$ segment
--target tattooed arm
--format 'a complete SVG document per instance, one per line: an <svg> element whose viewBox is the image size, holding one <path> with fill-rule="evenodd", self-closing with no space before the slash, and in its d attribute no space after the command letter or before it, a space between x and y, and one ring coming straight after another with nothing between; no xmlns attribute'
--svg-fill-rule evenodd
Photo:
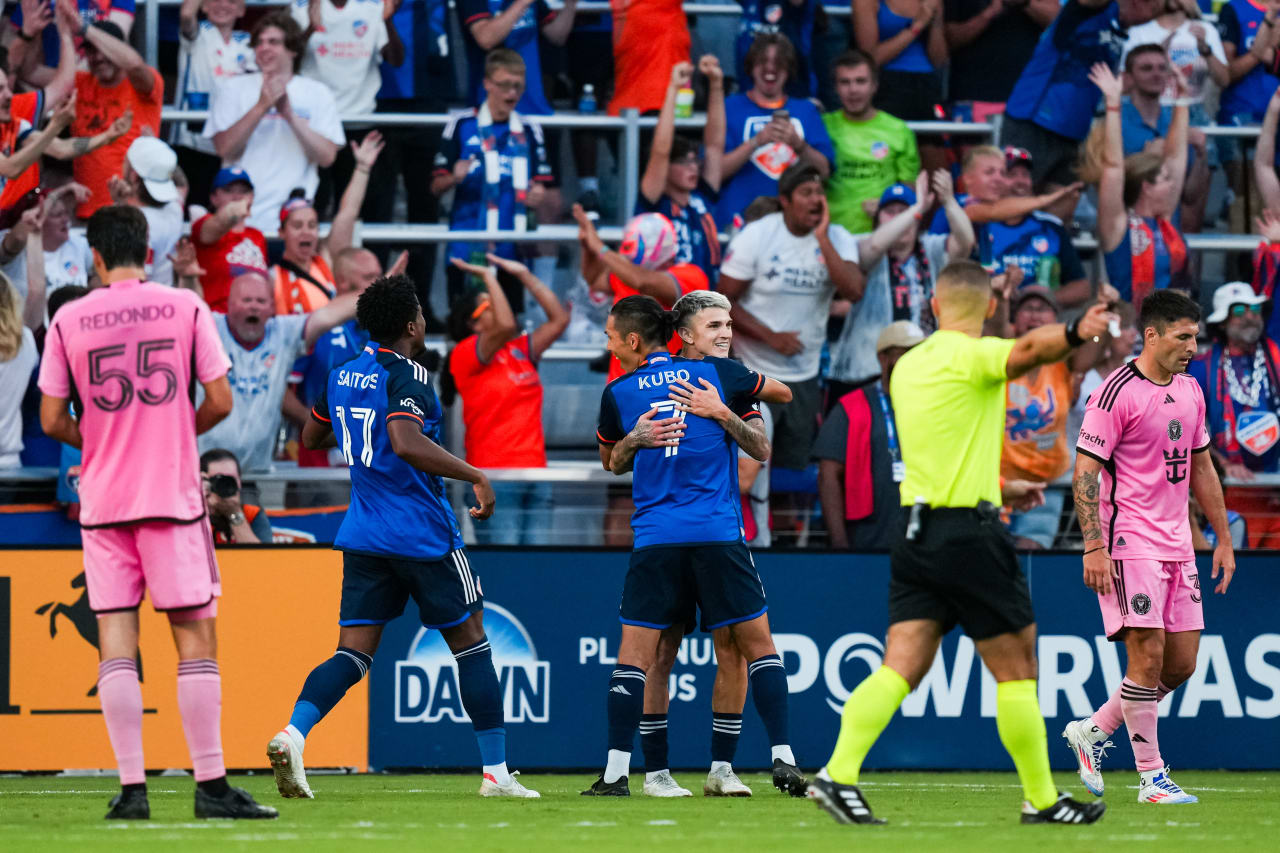
<svg viewBox="0 0 1280 853"><path fill-rule="evenodd" d="M1100 475L1103 464L1097 459L1082 452L1077 457L1073 486L1075 507L1084 542L1084 582L1086 586L1103 596L1111 592L1111 563L1104 540L1099 515Z"/></svg>
<svg viewBox="0 0 1280 853"><path fill-rule="evenodd" d="M111 143L125 135L132 126L132 111L128 110L117 118L108 129L93 136L85 137L59 138L51 141L46 150L47 155L60 160L69 160L82 156L103 146Z"/></svg>
<svg viewBox="0 0 1280 853"><path fill-rule="evenodd" d="M655 420L658 410L652 409L640 418L633 429L620 441L613 445L606 460L605 453L606 445L601 445L602 461L611 472L619 475L631 470L636 452L643 448L652 448L677 445L684 432L684 424L679 418L664 418Z"/></svg>
<svg viewBox="0 0 1280 853"><path fill-rule="evenodd" d="M675 401L681 410L694 415L716 421L747 454L761 463L768 460L771 448L759 418L751 418L749 422L729 408L722 400L718 391L705 379L700 379L701 388L697 388L687 381L682 379L669 386L669 398Z"/></svg>

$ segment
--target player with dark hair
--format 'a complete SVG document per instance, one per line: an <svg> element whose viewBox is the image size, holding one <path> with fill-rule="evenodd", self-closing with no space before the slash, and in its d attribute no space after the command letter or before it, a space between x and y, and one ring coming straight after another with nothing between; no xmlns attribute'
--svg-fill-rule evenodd
<svg viewBox="0 0 1280 853"><path fill-rule="evenodd" d="M385 625L400 615L411 596L417 604L423 626L440 631L456 660L461 701L473 724L484 768L480 796L539 797L519 783L506 766L503 698L483 624L483 597L479 578L471 571L443 478L472 482L478 506L469 510L475 520L491 516L496 499L486 474L444 450L440 443L442 411L426 370L411 358L424 351L425 322L413 282L403 275L376 279L357 299L357 321L371 336L361 355L333 370L302 431L302 443L313 450L339 442L351 473L351 502L333 546L345 554L337 652L308 675L287 726L269 741L267 752L280 794L288 798L311 798L302 759L306 735L368 671Z"/></svg>
<svg viewBox="0 0 1280 853"><path fill-rule="evenodd" d="M1083 567L1085 585L1097 592L1107 638L1126 645L1127 674L1115 693L1088 718L1067 724L1063 734L1076 758L1081 781L1096 796L1104 792L1100 766L1111 735L1125 723L1140 776L1138 802L1172 804L1197 802L1171 779L1160 754L1157 736L1158 703L1191 676L1195 669L1203 621L1201 584L1197 572L1187 508L1190 490L1219 538L1212 559L1212 578L1222 577L1214 592L1225 594L1235 570L1233 546L1221 485L1209 453L1211 442L1205 424L1206 406L1199 383L1185 371L1197 352L1200 308L1192 299L1174 289L1151 292L1142 302L1138 325L1145 346L1137 359L1114 370L1090 396L1080 432L1073 490L1084 542Z"/></svg>
<svg viewBox="0 0 1280 853"><path fill-rule="evenodd" d="M230 363L222 348L208 306L192 292L143 281L148 244L147 220L134 206L106 206L93 213L87 228L94 268L103 286L57 310L48 330L39 377L41 426L48 437L84 450L79 489L86 589L98 625L100 662L97 686L103 717L119 769L121 792L111 801L107 819L149 819L143 743L143 701L138 668L139 608L146 593L155 609L167 614L177 651L177 703L192 760L196 818L275 818L278 813L227 782L221 742L221 679L216 654L215 618L221 586L208 524L195 438L231 413ZM195 383L204 387L204 402L195 406Z"/></svg>
<svg viewBox="0 0 1280 853"><path fill-rule="evenodd" d="M632 491L636 507L632 520L634 546L620 606L621 643L608 691L608 766L584 796L629 796L628 775L631 751L642 714L647 672L655 665L661 632L684 621L697 605L706 631L728 626L735 643L746 659L754 701L768 732L773 752L773 780L777 788L802 797L806 784L788 744L787 676L770 634L764 590L742 537L742 521L737 480L737 445L760 453L760 436L748 421L760 418L749 401L763 390L767 378L727 359L708 357L697 361L671 356L667 349L676 318L649 296L630 296L616 302L606 324L610 350L628 372L605 387L597 432L602 465L616 474L634 468ZM713 418L698 398L706 390L728 405L736 417Z"/></svg>
<svg viewBox="0 0 1280 853"><path fill-rule="evenodd" d="M1037 367L1063 359L1070 350L1105 332L1112 317L1101 302L1070 324L1043 325L1014 340L981 336L984 323L997 311L990 276L978 263L958 260L941 271L931 303L939 330L902 356L893 370L890 391L906 474L900 488L907 523L902 537L892 548L888 629L882 665L856 687L844 705L839 735L832 756L808 789L816 804L842 823L878 823L857 785L863 761L908 694L921 682L936 657L943 635L960 623L996 682L996 723L1000 740L1014 763L1024 792L1021 823L1088 824L1100 819L1106 807L1102 802L1082 804L1057 791L1050 771L1045 724L1037 699L1036 625L1027 582L1000 516L1001 505L1012 502L1019 509L1043 500L1041 490L999 481L999 463L1005 423L1006 383Z"/></svg>

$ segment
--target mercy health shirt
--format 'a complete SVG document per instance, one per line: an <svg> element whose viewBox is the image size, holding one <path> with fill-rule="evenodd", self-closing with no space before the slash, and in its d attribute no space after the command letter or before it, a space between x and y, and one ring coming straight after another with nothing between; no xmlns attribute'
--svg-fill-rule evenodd
<svg viewBox="0 0 1280 853"><path fill-rule="evenodd" d="M291 126L273 107L255 127L238 160L223 160L223 166L244 168L254 183L254 205L247 223L265 233L274 234L279 231L279 211L292 189L302 187L309 199L314 196L319 180L316 164L309 160ZM323 83L295 74L287 85L286 91L293 113L306 122L312 130L341 147L346 144L340 114L330 89ZM233 77L216 87L210 102L210 118L205 124L203 135L210 138L230 128L245 115L260 97L263 79L260 72Z"/></svg>
<svg viewBox="0 0 1280 853"><path fill-rule="evenodd" d="M834 289L816 237L813 233L797 238L786 226L782 213L774 213L750 223L730 242L720 275L749 282L748 290L737 303L772 331L796 331L804 348L799 353L787 357L758 340L740 334L734 341L735 350L747 365L783 381L804 381L818 375L822 347L826 337L827 320ZM842 258L850 263L859 260L856 239L843 227L833 224L829 226L830 239Z"/></svg>
<svg viewBox="0 0 1280 853"><path fill-rule="evenodd" d="M383 16L383 0L348 0L341 9L328 0L321 0L323 30L313 32L308 40L300 74L329 86L332 91L340 115L353 115L373 112L378 91L382 85L381 66L381 51L387 45L389 38ZM309 0L294 0L291 10L292 17L305 32L309 25Z"/></svg>
<svg viewBox="0 0 1280 853"><path fill-rule="evenodd" d="M466 460L472 465L483 468L547 467L542 419L543 390L531 348L530 335L524 334L502 346L487 362L480 359L478 335L462 340L451 353L449 364L463 407Z"/></svg>
<svg viewBox="0 0 1280 853"><path fill-rule="evenodd" d="M81 527L90 528L146 521L193 522L206 515L195 433L194 383L208 383L225 375L230 366L207 305L191 291L131 280L100 288L60 309L48 332L38 385L45 395L74 400L84 441L80 487Z"/></svg>
<svg viewBox="0 0 1280 853"><path fill-rule="evenodd" d="M660 409L656 418L679 417L686 422L685 433L677 446L639 449L635 454L632 491L636 510L631 519L635 550L652 546L740 541L742 537L741 504L737 479L737 445L716 421L677 412L668 387L680 378L700 388L700 379L708 380L730 407L744 418L759 417L759 413L743 403L760 391L766 377L727 359L708 357L696 361L654 352L638 368L606 386L602 397L597 437L601 444L612 445L624 438L647 411Z"/></svg>
<svg viewBox="0 0 1280 853"><path fill-rule="evenodd" d="M761 131L771 120L776 108L787 109L791 123L800 137L826 157L829 162L834 162L835 155L825 124L817 108L809 100L790 98L780 107L761 107L741 93L727 97L725 105L727 126L725 152L731 151ZM759 196L776 196L778 180L787 167L798 161L798 156L789 145L780 142L767 144L755 149L747 161L722 187L716 222L726 226Z"/></svg>
<svg viewBox="0 0 1280 853"><path fill-rule="evenodd" d="M1010 117L1031 122L1052 132L1071 139L1085 140L1101 93L1088 79L1089 68L1099 61L1116 70L1128 36L1118 19L1118 5L1114 2L1100 8L1085 7L1077 0L1068 0L1044 34L1008 98L1006 112Z"/></svg>
<svg viewBox="0 0 1280 853"><path fill-rule="evenodd" d="M215 314L215 327L232 364L229 378L233 395L233 410L229 416L199 438L200 452L216 448L229 449L237 455L242 471L270 469L280 421L283 396L295 359L305 351L304 336L308 315L275 316L267 320L263 339L253 348L245 348L231 334L225 314Z"/></svg>
<svg viewBox="0 0 1280 853"><path fill-rule="evenodd" d="M1100 481L1099 515L1110 558L1182 561L1194 559L1188 513L1191 454L1208 450L1211 442L1205 426L1205 402L1197 381L1188 374L1175 374L1168 385L1157 385L1142 374L1134 361L1114 370L1089 397L1076 450L1099 461L1104 466Z"/></svg>
<svg viewBox="0 0 1280 853"><path fill-rule="evenodd" d="M359 356L331 373L327 387L312 409L311 417L331 427L349 467L351 479L351 501L334 543L335 550L416 560L437 560L464 545L442 478L422 472L395 455L385 425L393 419L407 419L419 425L424 436L440 445L442 411L425 368L371 341Z"/></svg>

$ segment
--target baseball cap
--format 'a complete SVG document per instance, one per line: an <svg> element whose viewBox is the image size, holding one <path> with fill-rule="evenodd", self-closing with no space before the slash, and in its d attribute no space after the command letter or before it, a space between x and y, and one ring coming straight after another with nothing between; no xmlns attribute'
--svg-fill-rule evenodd
<svg viewBox="0 0 1280 853"><path fill-rule="evenodd" d="M876 350L877 354L889 348L897 347L909 349L922 342L925 338L924 333L918 325L908 320L900 320L891 323L882 330L876 342Z"/></svg>
<svg viewBox="0 0 1280 853"><path fill-rule="evenodd" d="M890 203L902 203L908 206L914 205L917 200L914 190L905 183L895 183L886 189L880 198L877 210Z"/></svg>
<svg viewBox="0 0 1280 853"><path fill-rule="evenodd" d="M156 201L163 204L177 199L179 194L172 177L177 165L176 154L170 146L155 137L147 136L139 136L129 146L126 156L129 164L142 180L149 195Z"/></svg>
<svg viewBox="0 0 1280 853"><path fill-rule="evenodd" d="M1059 314L1061 310L1060 306L1052 291L1048 287L1041 285L1029 285L1019 289L1013 299L1012 310L1015 314L1029 298L1039 298L1051 306L1055 314Z"/></svg>
<svg viewBox="0 0 1280 853"><path fill-rule="evenodd" d="M1031 169L1033 168L1033 160L1030 151L1024 148L1013 146L1005 146L1004 151L1007 168L1017 165L1021 165Z"/></svg>
<svg viewBox="0 0 1280 853"><path fill-rule="evenodd" d="M247 172L243 169L239 167L226 167L219 170L212 183L211 189L215 190L223 188L235 182L243 182L253 189L253 184Z"/></svg>
<svg viewBox="0 0 1280 853"><path fill-rule="evenodd" d="M1253 305L1261 305L1270 300L1265 296L1256 294L1250 284L1240 281L1225 283L1215 290L1213 297L1213 311L1206 319L1206 323L1220 323L1225 321L1232 305L1238 304Z"/></svg>

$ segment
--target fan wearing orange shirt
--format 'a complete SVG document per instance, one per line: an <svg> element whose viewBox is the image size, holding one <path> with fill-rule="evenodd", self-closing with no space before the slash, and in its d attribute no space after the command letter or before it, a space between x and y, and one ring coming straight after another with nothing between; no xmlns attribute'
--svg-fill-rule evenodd
<svg viewBox="0 0 1280 853"><path fill-rule="evenodd" d="M109 179L120 174L129 147L144 131L156 136L160 128L164 86L160 73L146 64L141 55L128 44L120 27L110 21L99 21L87 27L81 22L75 3L64 0L58 5L57 14L67 28L75 26L83 40L84 55L90 71L76 71L77 112L72 127L72 136L88 137L107 132L118 119L131 114L132 123L128 130L109 144L76 158L73 162L74 180L90 189L92 196L76 210L78 218L87 218L99 208L112 203L108 187Z"/></svg>
<svg viewBox="0 0 1280 853"><path fill-rule="evenodd" d="M675 229L667 218L657 213L646 213L633 217L624 228L622 243L618 251L611 251L599 237L594 225L580 205L574 205L573 214L579 226L579 240L582 247L582 275L594 292L612 295L615 303L625 297L640 294L655 298L664 309L671 310L677 300L688 292L710 289L706 273L697 265L690 263L674 263L676 251ZM625 372L616 358L611 357L608 379L612 381ZM676 333L668 344L672 355L680 353L683 342Z"/></svg>
<svg viewBox="0 0 1280 853"><path fill-rule="evenodd" d="M465 456L469 464L485 469L547 467L542 419L543 391L537 369L538 359L567 329L571 316L552 291L522 263L490 253L486 255L491 266L480 267L455 258L451 262L462 271L478 277L485 283L484 291L470 291L455 300L449 319L449 334L457 342L442 373L444 404L451 404L455 390L463 405ZM552 495L549 482L494 480L494 494L503 511L475 529L477 545L550 545ZM523 333L499 282L495 267L520 282L543 310L547 319L531 333Z"/></svg>

